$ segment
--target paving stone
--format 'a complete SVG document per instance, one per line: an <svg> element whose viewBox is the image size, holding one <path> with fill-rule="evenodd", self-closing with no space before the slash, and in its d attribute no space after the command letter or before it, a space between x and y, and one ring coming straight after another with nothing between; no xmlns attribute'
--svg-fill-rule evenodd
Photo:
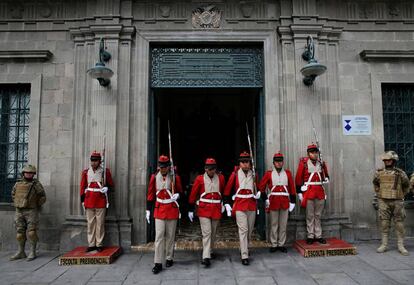
<svg viewBox="0 0 414 285"><path fill-rule="evenodd" d="M273 278L274 277L268 276L270 277L241 277L237 278L237 284L244 285L256 284L267 285L272 285L277 284Z"/></svg>
<svg viewBox="0 0 414 285"><path fill-rule="evenodd" d="M344 273L321 273L319 274L312 274L312 276L318 284L323 285L329 285L333 284L338 285L346 285L359 284L353 280L347 275Z"/></svg>
<svg viewBox="0 0 414 285"><path fill-rule="evenodd" d="M408 270L400 270L386 271L382 271L382 273L383 273L392 279L401 284L413 284L414 282L414 270L412 269Z"/></svg>
<svg viewBox="0 0 414 285"><path fill-rule="evenodd" d="M341 269L349 276L358 283L363 284L377 284L375 285L386 284L388 285L393 284L397 284L397 283L378 270L374 267L362 260L352 260L354 261L347 262L341 265Z"/></svg>
<svg viewBox="0 0 414 285"><path fill-rule="evenodd" d="M50 283L54 285L67 284L87 284L88 282L92 277L98 271L97 267L82 266L76 267L78 266L74 266L69 268L66 272L59 277L52 283Z"/></svg>
<svg viewBox="0 0 414 285"><path fill-rule="evenodd" d="M306 284L304 285L311 284L316 284L311 275L309 274L300 267L293 263L291 264L281 264L272 270L272 274L277 284Z"/></svg>

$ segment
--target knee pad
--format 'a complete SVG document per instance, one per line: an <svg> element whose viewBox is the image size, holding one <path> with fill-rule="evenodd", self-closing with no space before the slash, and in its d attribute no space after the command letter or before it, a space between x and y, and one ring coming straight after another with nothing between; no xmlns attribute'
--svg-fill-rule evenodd
<svg viewBox="0 0 414 285"><path fill-rule="evenodd" d="M33 231L29 231L28 234L28 238L32 241L38 241L38 239L37 232L32 230Z"/></svg>
<svg viewBox="0 0 414 285"><path fill-rule="evenodd" d="M22 241L26 240L26 236L25 233L17 233L16 238L17 241Z"/></svg>

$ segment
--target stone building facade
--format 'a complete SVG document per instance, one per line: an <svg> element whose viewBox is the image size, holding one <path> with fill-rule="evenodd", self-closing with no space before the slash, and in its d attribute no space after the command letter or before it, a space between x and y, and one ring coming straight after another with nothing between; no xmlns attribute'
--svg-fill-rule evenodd
<svg viewBox="0 0 414 285"><path fill-rule="evenodd" d="M41 0L15 1L1 0L0 7L0 89L30 86L29 127L27 133L27 155L20 160L38 165L40 180L45 187L48 199L41 212L41 248L66 250L86 242L86 223L81 207L79 193L80 171L88 166L89 152L102 149L104 133L106 138L107 162L113 173L116 191L110 195L111 205L107 217L108 243L119 244L125 248L147 242L147 225L145 221L146 188L156 155L160 154L159 139L154 135L162 129L154 116L153 95L161 98L174 89L183 87L178 83L169 89L157 89L154 83L154 48L229 48L258 47L263 55L261 86L256 86L260 102L256 113L258 120L255 137L258 159L266 169L270 167L272 154L280 149L287 157L286 165L294 171L309 142L315 141L312 127L318 130L320 144L331 175L324 225L326 236L340 236L348 240L377 238L376 212L372 206L373 191L371 180L375 169L381 166L380 156L387 143L384 130L383 98L384 86L405 86L411 91L414 81L414 1L352 0L342 1L330 0L188 1L101 0L45 1ZM304 86L300 70L307 62L301 58L309 35L315 41L315 58L327 67L327 72L317 78L312 86ZM0 249L14 248L13 209L7 196L7 189L3 189L0 208ZM109 86L103 87L85 73L96 64L101 37L111 58L106 64L114 73ZM346 115L362 115L371 120L371 134L350 136L344 135L342 118ZM304 211L298 208L290 218L289 235L291 239L304 237ZM407 207L407 234L414 235L413 210ZM14 163L7 150L0 154L7 163ZM400 154L406 163L413 157L408 150ZM197 94L199 86L189 84L190 89ZM201 88L207 99L210 88ZM238 85L238 93L249 92ZM234 149L234 157L241 147L240 143ZM200 65L203 72L215 72ZM14 170L21 164L15 163ZM215 92L229 92L224 89Z"/></svg>

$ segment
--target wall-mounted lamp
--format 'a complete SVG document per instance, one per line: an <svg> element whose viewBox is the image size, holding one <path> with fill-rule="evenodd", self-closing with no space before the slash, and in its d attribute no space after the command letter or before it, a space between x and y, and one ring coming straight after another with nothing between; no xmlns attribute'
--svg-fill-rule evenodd
<svg viewBox="0 0 414 285"><path fill-rule="evenodd" d="M314 57L314 52L315 46L314 48L313 38L310 36L308 36L306 45L305 50L302 55L303 60L308 61L308 62L300 71L304 77L303 81L306 86L311 86L313 83L316 77L322 74L327 70L326 66L319 63L317 61Z"/></svg>
<svg viewBox="0 0 414 285"><path fill-rule="evenodd" d="M111 58L111 54L104 49L104 40L105 39L101 38L99 52L99 62L96 63L95 67L88 69L87 72L91 77L98 80L100 85L105 87L109 86L110 82L110 78L113 76L114 72L109 68L105 66L104 62L108 62Z"/></svg>

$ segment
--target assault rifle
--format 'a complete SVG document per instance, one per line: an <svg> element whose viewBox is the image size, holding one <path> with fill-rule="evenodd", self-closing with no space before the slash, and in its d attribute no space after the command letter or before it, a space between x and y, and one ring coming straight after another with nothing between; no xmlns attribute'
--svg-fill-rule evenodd
<svg viewBox="0 0 414 285"><path fill-rule="evenodd" d="M169 153L171 164L171 175L172 183L171 187L172 193L173 195L175 192L175 170L173 160L172 151L171 134L170 127L170 123L168 119L168 131L169 149Z"/></svg>

